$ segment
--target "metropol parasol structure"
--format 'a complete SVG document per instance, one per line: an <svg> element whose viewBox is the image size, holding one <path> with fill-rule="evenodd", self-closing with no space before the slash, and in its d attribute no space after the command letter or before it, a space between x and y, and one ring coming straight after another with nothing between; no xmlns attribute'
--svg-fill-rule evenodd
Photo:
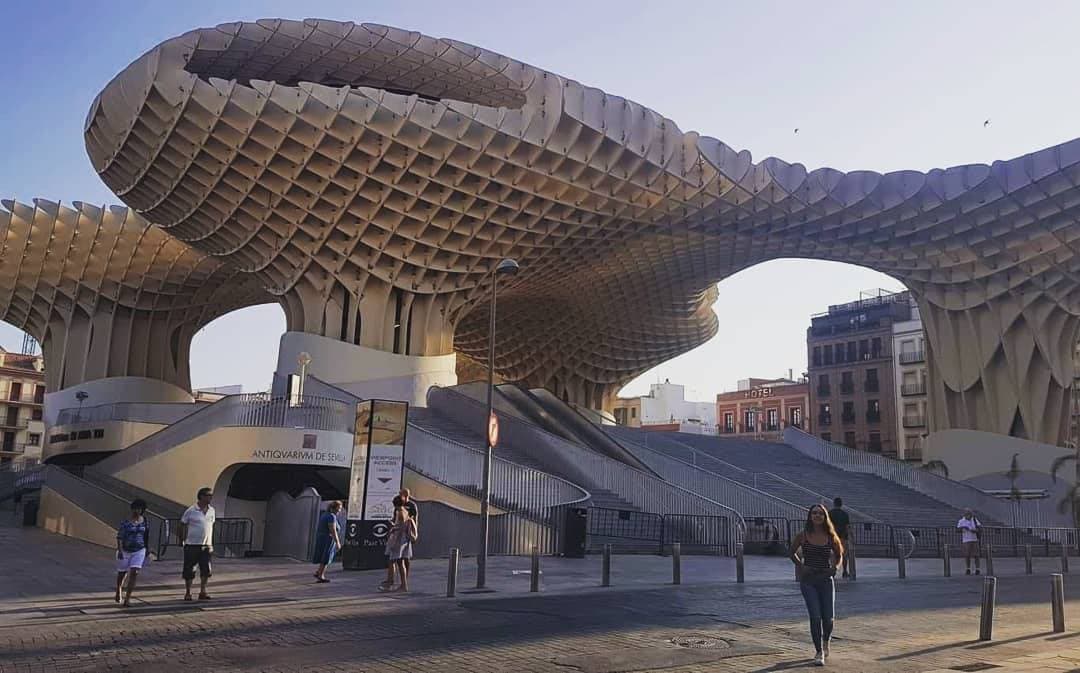
<svg viewBox="0 0 1080 673"><path fill-rule="evenodd" d="M522 269L500 289L498 374L591 408L609 407L618 389L637 375L708 340L721 327L712 309L717 281L756 264L783 256L832 260L872 267L903 282L917 298L927 334L933 429L969 428L1059 444L1066 436L1080 308L1080 188L1080 140L1005 161L922 172L814 171L772 157L756 163L748 152L688 131L640 104L472 45L383 26L320 20L266 20L198 29L159 44L118 74L93 101L85 122L85 148L95 170L126 207L3 202L0 212L0 319L26 330L44 345L50 396L103 380L140 380L174 392L189 392L188 351L192 336L210 320L240 307L277 301L288 320L279 369L300 349L316 352L313 372L332 383L383 384L415 398L431 383L453 383L455 352L482 360L487 349L487 295L497 262L512 256Z"/></svg>

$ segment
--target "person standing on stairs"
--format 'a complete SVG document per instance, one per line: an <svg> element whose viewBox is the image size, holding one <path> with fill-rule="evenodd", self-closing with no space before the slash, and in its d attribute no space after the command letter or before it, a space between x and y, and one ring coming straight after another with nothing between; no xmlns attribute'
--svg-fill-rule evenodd
<svg viewBox="0 0 1080 673"><path fill-rule="evenodd" d="M958 522L957 527L961 532L961 541L964 549L967 575L971 574L972 559L974 558L975 574L981 575L979 541L981 533L981 524L970 509L966 509L962 517Z"/></svg>
<svg viewBox="0 0 1080 673"><path fill-rule="evenodd" d="M851 566L850 544L850 518L847 512L843 508L843 501L841 497L836 497L833 502L834 508L829 511L829 516L844 547L845 551L843 556L842 573L842 578L849 578Z"/></svg>
<svg viewBox="0 0 1080 673"><path fill-rule="evenodd" d="M816 651L813 661L816 666L823 666L831 653L830 649L834 618L835 590L834 577L843 560L844 548L824 506L819 504L809 509L805 526L792 543L790 558L795 563L802 593L808 612L811 635Z"/></svg>

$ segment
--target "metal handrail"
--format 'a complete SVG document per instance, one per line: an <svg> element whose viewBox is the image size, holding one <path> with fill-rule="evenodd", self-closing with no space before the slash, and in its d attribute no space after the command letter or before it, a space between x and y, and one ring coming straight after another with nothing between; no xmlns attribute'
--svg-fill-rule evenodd
<svg viewBox="0 0 1080 673"><path fill-rule="evenodd" d="M1027 515L1020 503L1012 504L1004 502L970 485L948 479L932 473L880 455L858 451L832 443L793 428L788 428L784 435L785 443L805 455L845 471L871 474L911 489L958 509L970 507L978 511L984 516L1015 525L1038 523L1027 520Z"/></svg>
<svg viewBox="0 0 1080 673"><path fill-rule="evenodd" d="M246 517L223 517L215 519L212 534L212 545L216 553L227 552L221 556L242 556L243 554L237 554L234 548L238 547L250 550L253 546L254 520ZM163 558L168 548L174 546L184 546L178 537L179 529L179 518L162 518L159 525L157 556L159 560ZM228 534L233 533L237 528L241 531L240 539L236 539ZM177 540L173 542L173 532L177 533Z"/></svg>
<svg viewBox="0 0 1080 673"><path fill-rule="evenodd" d="M623 440L640 460L665 479L685 487L710 499L733 508L746 518L755 516L772 517L792 517L804 512L805 508L768 493L643 445L627 440Z"/></svg>
<svg viewBox="0 0 1080 673"><path fill-rule="evenodd" d="M76 506L95 518L108 524L118 524L130 515L130 502L123 498L97 485L80 478L56 466L44 466L43 485L55 491ZM165 517L149 509L143 513L148 525L149 551L159 552L161 543L159 532Z"/></svg>
<svg viewBox="0 0 1080 673"><path fill-rule="evenodd" d="M152 456L218 428L238 426L247 427L276 427L334 431L352 433L355 420L355 406L338 400L322 398L304 397L298 401L264 394L245 394L225 397L144 438L104 460L95 467L103 473L113 473L147 459Z"/></svg>
<svg viewBox="0 0 1080 673"><path fill-rule="evenodd" d="M508 511L527 511L536 515L545 515L550 507L583 503L591 497L585 489L557 476L494 456L492 464L491 494L496 507ZM482 486L484 452L451 440L420 426L409 424L405 462L411 469L445 485L479 492ZM418 442L418 436L423 436L423 440Z"/></svg>
<svg viewBox="0 0 1080 673"><path fill-rule="evenodd" d="M738 541L746 527L741 515L734 509L586 448L566 441L527 422L506 414L499 414L500 434L509 444L518 443L522 449L549 453L561 460L573 479L589 488L597 488L613 492L642 510L667 514L682 513L728 515L735 529L732 539ZM486 418L486 407L470 397L446 388L432 387L428 393L429 406L433 406L441 400L455 404L457 415L471 417L479 427L481 418Z"/></svg>
<svg viewBox="0 0 1080 673"><path fill-rule="evenodd" d="M126 421L153 423L166 425L174 423L195 412L211 404L206 402L139 403L117 402L81 408L73 407L61 409L52 427L93 422Z"/></svg>

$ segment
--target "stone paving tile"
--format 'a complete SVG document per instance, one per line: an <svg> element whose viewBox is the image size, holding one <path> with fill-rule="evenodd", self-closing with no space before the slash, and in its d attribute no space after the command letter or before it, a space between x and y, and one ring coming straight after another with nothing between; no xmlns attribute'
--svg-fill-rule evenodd
<svg viewBox="0 0 1080 673"><path fill-rule="evenodd" d="M335 573L333 584L317 587L309 582L310 565L270 560L219 563L213 587L218 598L210 605L180 603L173 562L165 561L149 569L140 590L140 607L126 612L111 606L111 593L100 588L108 579L108 551L37 532L13 533L0 527L0 539L19 543L19 582L0 585L0 672L49 671L413 671L501 671L573 673L582 670L557 663L565 657L617 653L630 661L654 660L674 636L699 635L770 649L775 653L686 663L663 669L677 673L786 671L804 668L811 653L802 604L788 567L779 559L754 559L760 579L743 585L719 581L725 559L692 559L702 573L682 588L667 586L654 578L670 570L670 559L648 557L622 560L624 584L607 590L590 585L594 560L545 560L545 592L529 596L526 580L518 582L510 572L528 561L495 558L491 575L499 593L444 599L440 590L445 578L442 563L417 563L416 596L389 596L374 592L379 573ZM958 665L985 662L1001 665L997 670L1048 671L1080 669L1080 633L1050 636L1046 577L1007 576L999 579L1000 602L994 643L975 642L980 578L912 576L906 581L888 579L884 563L880 576L869 572L857 583L839 585L837 639L829 670L865 673L941 671ZM1067 623L1080 625L1080 582L1068 583ZM59 564L79 569L67 577L53 577ZM32 562L36 556L56 556L64 563Z"/></svg>

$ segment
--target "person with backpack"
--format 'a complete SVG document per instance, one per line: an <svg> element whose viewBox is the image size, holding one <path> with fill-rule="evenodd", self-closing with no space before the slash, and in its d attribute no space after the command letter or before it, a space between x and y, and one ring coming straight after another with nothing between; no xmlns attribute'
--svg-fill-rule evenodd
<svg viewBox="0 0 1080 673"><path fill-rule="evenodd" d="M115 602L126 608L130 606L130 600L136 584L138 574L145 563L149 544L148 533L149 527L144 515L147 507L143 499L135 499L130 504L131 515L119 524L117 533L116 580ZM120 598L123 589L123 599Z"/></svg>
<svg viewBox="0 0 1080 673"><path fill-rule="evenodd" d="M845 552L843 556L842 575L843 578L849 578L851 574L850 533L850 518L847 512L843 508L843 499L837 496L834 500L834 508L829 511L829 516L837 534L845 548Z"/></svg>

